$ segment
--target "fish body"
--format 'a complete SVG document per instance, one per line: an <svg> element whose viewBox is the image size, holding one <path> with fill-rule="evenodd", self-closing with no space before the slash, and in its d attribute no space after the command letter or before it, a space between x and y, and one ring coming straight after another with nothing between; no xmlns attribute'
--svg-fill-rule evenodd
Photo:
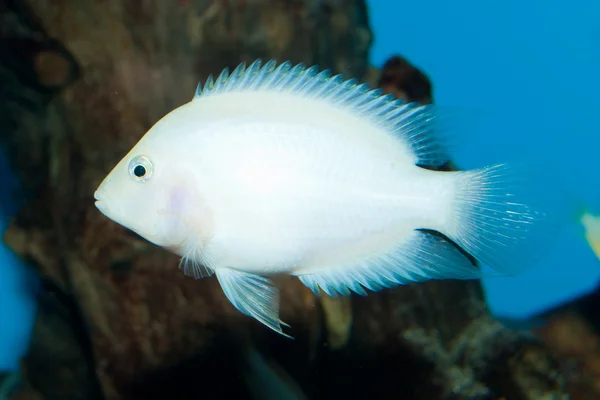
<svg viewBox="0 0 600 400"><path fill-rule="evenodd" d="M243 64L230 74L226 71L199 88L192 101L170 112L153 126L107 176L95 192L96 205L103 214L154 243L182 256L184 273L200 278L215 274L228 298L238 310L284 335L279 317L279 296L268 276L279 274L295 275L318 295L320 289L331 295L357 293L432 279L471 279L481 277L481 272L458 248L502 272L516 270L548 231L544 216L519 196L528 194L503 164L471 171L445 172L429 170L421 166L440 166L449 160L445 150L436 136L436 117L431 106L400 102L364 85L301 65L256 62L247 67Z"/></svg>

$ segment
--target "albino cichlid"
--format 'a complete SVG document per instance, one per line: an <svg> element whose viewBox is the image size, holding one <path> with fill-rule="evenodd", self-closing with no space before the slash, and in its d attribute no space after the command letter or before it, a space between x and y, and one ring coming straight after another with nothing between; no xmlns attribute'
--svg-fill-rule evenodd
<svg viewBox="0 0 600 400"><path fill-rule="evenodd" d="M211 76L191 100L160 119L113 169L95 191L96 206L105 216L182 257L180 266L185 274L200 278L215 274L226 296L237 309L285 336L279 316L279 293L268 277L277 274L293 274L318 295L320 289L331 295L357 293L432 279L481 279L482 273L457 247L501 273L510 273L526 264L526 256L540 253L551 231L547 219L527 202L529 188L518 184L519 177L502 165L461 172L440 172L422 167L443 165L449 159L436 135L436 119L432 107L402 102L336 74L287 62L277 65L273 60L263 65L260 60L248 66L242 64L230 74L225 69L215 81Z"/></svg>

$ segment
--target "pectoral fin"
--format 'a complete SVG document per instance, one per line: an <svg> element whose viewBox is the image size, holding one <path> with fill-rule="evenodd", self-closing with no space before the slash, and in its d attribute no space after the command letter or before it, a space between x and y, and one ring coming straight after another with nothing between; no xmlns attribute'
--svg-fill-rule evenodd
<svg viewBox="0 0 600 400"><path fill-rule="evenodd" d="M279 291L270 280L261 276L228 268L216 268L216 274L217 278L226 296L233 305L241 312L246 315L254 318L273 330L289 338L292 336L283 333L281 325L290 327L279 319Z"/></svg>
<svg viewBox="0 0 600 400"><path fill-rule="evenodd" d="M209 267L202 264L191 258L183 257L179 264L179 268L185 272L183 273L187 276L193 277L196 279L201 279L213 275L214 271Z"/></svg>

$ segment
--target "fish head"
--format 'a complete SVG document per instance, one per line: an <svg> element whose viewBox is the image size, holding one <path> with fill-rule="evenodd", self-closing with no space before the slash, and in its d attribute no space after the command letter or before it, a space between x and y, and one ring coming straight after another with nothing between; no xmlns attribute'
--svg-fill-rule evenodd
<svg viewBox="0 0 600 400"><path fill-rule="evenodd" d="M165 126L157 125L150 130L117 164L98 186L94 194L95 205L100 212L113 221L136 233L156 245L167 248L180 255L192 236L196 241L204 236L211 223L203 198L198 195L193 165L190 161L188 144L184 144L163 132Z"/></svg>

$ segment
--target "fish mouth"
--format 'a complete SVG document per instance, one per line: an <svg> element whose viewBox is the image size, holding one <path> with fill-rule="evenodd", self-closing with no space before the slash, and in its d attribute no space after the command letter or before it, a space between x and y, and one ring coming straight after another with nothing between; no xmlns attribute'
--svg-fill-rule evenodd
<svg viewBox="0 0 600 400"><path fill-rule="evenodd" d="M104 214L106 214L107 210L106 204L104 202L100 201L95 201L95 203L94 204L97 209Z"/></svg>
<svg viewBox="0 0 600 400"><path fill-rule="evenodd" d="M104 202L102 197L101 196L98 191L95 191L94 193L94 197L95 201L94 204L97 209L104 214L108 211L107 210L106 202Z"/></svg>

